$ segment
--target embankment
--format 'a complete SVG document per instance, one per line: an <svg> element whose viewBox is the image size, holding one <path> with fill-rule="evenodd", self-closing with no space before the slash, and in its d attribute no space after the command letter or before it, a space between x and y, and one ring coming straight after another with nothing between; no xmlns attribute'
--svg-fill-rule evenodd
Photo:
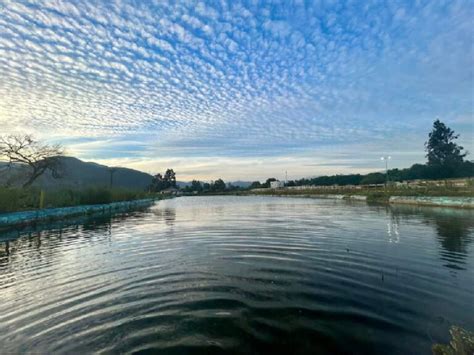
<svg viewBox="0 0 474 355"><path fill-rule="evenodd" d="M293 194L286 192L282 194L275 192L277 193L270 194L266 193L265 196L290 197L310 198L329 199L333 199L355 201L363 201L379 203L402 204L410 205L427 206L450 207L474 209L474 197L452 196L398 196L396 195L392 196L381 193L381 194L354 195L346 194ZM262 195L258 193L257 195Z"/></svg>
<svg viewBox="0 0 474 355"><path fill-rule="evenodd" d="M474 197L460 197L438 196L433 197L427 196L391 196L389 199L389 203L398 204L407 204L412 205L431 206L450 207L465 208L474 208Z"/></svg>
<svg viewBox="0 0 474 355"><path fill-rule="evenodd" d="M18 226L34 224L39 222L52 221L66 218L86 215L103 214L107 214L135 209L136 208L145 207L153 204L156 199L142 199L140 200L126 201L107 204L87 205L59 208L54 208L31 211L26 211L0 214L0 229L14 226Z"/></svg>

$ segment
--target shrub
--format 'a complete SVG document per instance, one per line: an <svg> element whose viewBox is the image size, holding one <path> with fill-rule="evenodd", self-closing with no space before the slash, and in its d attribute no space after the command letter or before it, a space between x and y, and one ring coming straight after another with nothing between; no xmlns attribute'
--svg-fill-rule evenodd
<svg viewBox="0 0 474 355"><path fill-rule="evenodd" d="M138 190L118 189L111 189L103 187L93 187L82 190L67 189L55 190L47 190L45 193L44 208L64 207L91 204L104 204L113 202L128 201L152 197L155 195ZM39 208L41 191L37 188L14 188L0 187L0 213L4 213L25 210L34 210Z"/></svg>

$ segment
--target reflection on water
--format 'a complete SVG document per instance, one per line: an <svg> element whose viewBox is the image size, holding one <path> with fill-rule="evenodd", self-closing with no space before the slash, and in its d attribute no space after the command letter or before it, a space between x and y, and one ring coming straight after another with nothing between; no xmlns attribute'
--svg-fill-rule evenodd
<svg viewBox="0 0 474 355"><path fill-rule="evenodd" d="M469 211L405 206L370 206L342 201L256 197L193 197L162 201L148 210L116 216L89 218L0 234L0 350L17 353L34 351L44 353L125 352L146 351L182 353L188 352L295 353L428 353L433 342L449 342L448 327L454 323L473 330L474 320L471 313L474 271L472 252L474 232L473 213Z"/></svg>
<svg viewBox="0 0 474 355"><path fill-rule="evenodd" d="M171 226L173 225L176 218L176 210L174 209L169 208L166 208L162 209L156 209L151 212L160 220L164 220L167 225Z"/></svg>
<svg viewBox="0 0 474 355"><path fill-rule="evenodd" d="M399 238L398 226L403 219L407 221L419 219L424 223L434 227L436 231L436 236L442 248L440 254L441 259L447 262L446 267L454 269L463 269L469 254L469 245L473 242L474 222L474 211L470 210L431 207L395 206L389 206L388 211L391 220L388 233L391 240L394 233Z"/></svg>
<svg viewBox="0 0 474 355"><path fill-rule="evenodd" d="M50 245L62 241L64 236L69 240L77 238L80 238L82 242L94 235L100 234L101 239L110 239L112 236L112 222L119 223L133 216L138 216L142 213L140 210L131 213L127 213L112 215L111 214L73 218L46 224L42 223L33 226L19 227L14 227L8 230L0 232L0 268L8 264L10 260L10 256L17 252L21 252L25 249L29 251L22 256L22 258L35 258L36 254L30 252L35 250L42 255L50 249ZM86 233L89 231L94 233Z"/></svg>
<svg viewBox="0 0 474 355"><path fill-rule="evenodd" d="M389 237L389 242L392 243L397 243L400 241L400 237L399 226L400 221L397 215L393 213L389 213L389 216L390 220L387 224L387 233ZM391 211L390 208L389 211Z"/></svg>

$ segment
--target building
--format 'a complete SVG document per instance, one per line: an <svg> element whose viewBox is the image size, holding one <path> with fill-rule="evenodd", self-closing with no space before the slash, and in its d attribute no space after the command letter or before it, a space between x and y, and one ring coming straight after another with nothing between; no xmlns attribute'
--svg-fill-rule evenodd
<svg viewBox="0 0 474 355"><path fill-rule="evenodd" d="M160 191L161 194L165 194L180 195L180 190L174 187L169 187L165 189Z"/></svg>
<svg viewBox="0 0 474 355"><path fill-rule="evenodd" d="M280 181L276 180L278 181L271 181L270 184L270 188L275 189L279 188L283 188L285 184L283 183L285 182Z"/></svg>

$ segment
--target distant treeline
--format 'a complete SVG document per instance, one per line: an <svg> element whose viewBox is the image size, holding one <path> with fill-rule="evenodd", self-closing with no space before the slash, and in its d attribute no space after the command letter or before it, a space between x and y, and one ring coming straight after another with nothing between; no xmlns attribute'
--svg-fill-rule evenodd
<svg viewBox="0 0 474 355"><path fill-rule="evenodd" d="M474 177L474 162L464 160L468 153L463 148L455 142L460 137L454 131L439 120L436 120L425 144L427 164L414 164L410 168L402 169L391 169L386 173L375 172L364 175L359 174L324 176L309 179L305 178L288 182L287 186L317 185L322 186L338 185L342 186L349 185L361 185L380 184L390 181L406 181L420 179L434 180L439 179Z"/></svg>
<svg viewBox="0 0 474 355"><path fill-rule="evenodd" d="M392 169L388 170L388 180L393 182L397 181L399 182L420 179L440 179L455 178L474 177L474 162L469 161L465 161L452 168L442 166L415 164L409 168L403 169ZM358 174L323 176L312 178L304 178L292 181L288 181L287 186L299 186L308 185L325 186L338 185L342 186L351 185L358 185L381 184L386 183L387 177L385 173L375 172L363 175Z"/></svg>
<svg viewBox="0 0 474 355"><path fill-rule="evenodd" d="M184 192L213 193L218 193L234 191L240 189L240 187L231 185L230 183L225 183L222 179L218 179L209 183L196 180L193 180L190 185L189 185L184 188Z"/></svg>

